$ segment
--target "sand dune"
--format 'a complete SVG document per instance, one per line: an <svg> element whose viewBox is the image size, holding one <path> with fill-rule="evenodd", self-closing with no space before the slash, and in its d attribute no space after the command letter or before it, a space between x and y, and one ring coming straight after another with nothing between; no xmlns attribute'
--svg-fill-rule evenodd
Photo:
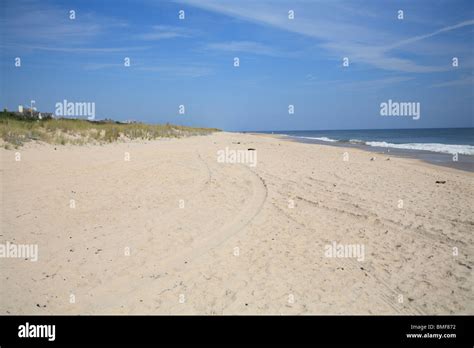
<svg viewBox="0 0 474 348"><path fill-rule="evenodd" d="M0 314L100 314L123 313L147 314L427 314L474 313L473 279L472 274L473 261L474 194L472 173L434 166L410 159L391 158L358 150L292 142L261 135L217 133L212 135L141 143L118 143L101 146L70 146L32 145L19 150L1 150L2 198L0 243L38 244L39 258L37 262L16 258L1 258ZM231 150L256 149L257 163L255 167L240 163L219 163L216 152L227 148ZM328 257L324 250L333 243L364 246L364 261L354 257ZM15 161L15 151L20 151L22 161Z"/></svg>

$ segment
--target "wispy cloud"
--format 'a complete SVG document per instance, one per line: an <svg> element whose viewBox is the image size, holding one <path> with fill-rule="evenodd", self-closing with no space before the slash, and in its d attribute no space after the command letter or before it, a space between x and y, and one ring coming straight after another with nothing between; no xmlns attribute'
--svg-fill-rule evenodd
<svg viewBox="0 0 474 348"><path fill-rule="evenodd" d="M193 78L197 78L209 75L212 73L212 69L208 67L198 65L194 66L186 65L187 66L171 65L149 66L144 65L137 67L137 70L151 72L155 72L161 74L166 77L176 77Z"/></svg>
<svg viewBox="0 0 474 348"><path fill-rule="evenodd" d="M366 80L358 81L344 82L341 86L352 89L379 89L387 87L392 85L401 83L409 81L414 79L414 77L402 76L398 76L394 77L390 77L378 79Z"/></svg>
<svg viewBox="0 0 474 348"><path fill-rule="evenodd" d="M222 0L178 0L178 1L207 10L227 15L236 18L302 35L316 39L320 46L334 57L350 57L352 62L363 63L385 70L414 73L421 73L445 71L450 68L446 66L434 66L418 63L413 59L404 58L394 52L394 49L436 36L450 31L473 25L474 20L467 20L424 34L403 39L398 32L394 34L383 30L375 26L370 26L365 22L351 22L351 16L345 18L338 9L350 13L355 11L353 7L342 6L337 2L325 2L323 7L319 2L314 6L309 6L307 2L271 2L262 0L257 2L244 1L234 2ZM367 11L356 11L357 16L374 17L374 12ZM288 9L295 9L295 19L290 21L287 17ZM387 40L395 43L386 45Z"/></svg>
<svg viewBox="0 0 474 348"><path fill-rule="evenodd" d="M468 77L463 77L458 79L444 82L438 83L431 85L431 87L438 88L446 87L465 86L467 85L474 86L474 77L472 76L466 76Z"/></svg>
<svg viewBox="0 0 474 348"><path fill-rule="evenodd" d="M146 33L140 34L137 37L142 40L151 40L149 41L158 40L178 38L185 38L193 36L193 33L189 30L185 28L173 26L157 25L153 26L151 31Z"/></svg>
<svg viewBox="0 0 474 348"><path fill-rule="evenodd" d="M105 53L124 52L142 50L149 48L148 46L121 47L57 47L41 46L27 45L29 46L23 45L17 45L15 46L30 50L35 50L50 51L70 53ZM12 45L8 47L12 47Z"/></svg>
<svg viewBox="0 0 474 348"><path fill-rule="evenodd" d="M61 8L42 1L19 1L7 2L2 7L2 14L0 14L0 31L4 34L5 42L47 44L51 45L60 44L66 44L71 42L80 43L88 42L92 38L104 33L110 29L127 26L126 22L103 16L98 16L92 13L82 12L77 9L75 19L69 19L69 11L75 9L71 8Z"/></svg>
<svg viewBox="0 0 474 348"><path fill-rule="evenodd" d="M447 26L432 32L425 34L416 36L400 41L388 46L383 47L386 50L388 50L400 47L409 44L413 43L430 38L437 35L468 26L474 25L474 20L467 20L461 22L454 25Z"/></svg>
<svg viewBox="0 0 474 348"><path fill-rule="evenodd" d="M184 65L174 64L176 65L164 64L151 63L137 62L139 63L134 63L129 67L125 68L123 63L91 63L84 66L85 71L86 70L122 69L128 69L145 72L156 73L164 77L173 77L196 78L206 76L212 74L212 69L206 66L198 65Z"/></svg>
<svg viewBox="0 0 474 348"><path fill-rule="evenodd" d="M100 70L114 68L124 68L124 64L122 63L90 63L92 64L87 64L84 66L84 70L88 70L91 71L96 70Z"/></svg>
<svg viewBox="0 0 474 348"><path fill-rule="evenodd" d="M380 89L394 85L412 80L414 80L414 77L406 76L395 76L387 77L376 79L369 79L349 81L345 80L320 80L310 74L305 77L305 85L310 85L330 87L334 87L339 89L342 88L353 90L370 89Z"/></svg>
<svg viewBox="0 0 474 348"><path fill-rule="evenodd" d="M21 48L21 52L45 51L73 53L107 53L133 51L145 49L148 47L104 47L104 40L100 39L108 34L127 27L128 25L125 21L85 11L75 7L62 8L49 2L32 0L28 1L18 0L5 3L0 14L0 31L2 35L2 42L0 46L5 49L11 49L18 53ZM75 19L70 19L70 10L75 10Z"/></svg>
<svg viewBox="0 0 474 348"><path fill-rule="evenodd" d="M276 49L272 47L258 42L250 41L231 41L229 42L225 42L211 43L207 44L204 48L210 50L214 50L230 52L244 52L258 55L279 56L289 56L290 54Z"/></svg>

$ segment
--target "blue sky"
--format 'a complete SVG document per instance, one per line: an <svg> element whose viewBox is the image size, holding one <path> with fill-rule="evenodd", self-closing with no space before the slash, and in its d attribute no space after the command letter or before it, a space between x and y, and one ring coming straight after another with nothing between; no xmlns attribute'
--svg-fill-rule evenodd
<svg viewBox="0 0 474 348"><path fill-rule="evenodd" d="M0 61L1 81L0 108L14 109L34 99L39 110L54 112L56 102L95 102L97 118L133 119L151 123L167 122L195 126L216 127L228 130L287 130L473 127L474 5L473 0L341 1L336 0L312 1L227 1L223 0L135 1L47 1L3 0L0 5ZM421 119L380 116L380 103L389 100L421 104ZM459 67L452 67L452 57L459 58ZM180 115L177 108L185 104L186 114ZM240 67L233 67L234 56L240 59ZM185 10L185 20L178 19L179 10ZM69 10L75 10L76 20L69 19ZM21 57L21 67L15 67L15 57ZM124 67L125 56L130 58L131 67ZM349 57L349 67L343 67L343 57ZM294 105L295 114L288 114L289 104ZM399 9L403 10L404 20L397 19ZM288 10L294 10L294 20L288 18Z"/></svg>

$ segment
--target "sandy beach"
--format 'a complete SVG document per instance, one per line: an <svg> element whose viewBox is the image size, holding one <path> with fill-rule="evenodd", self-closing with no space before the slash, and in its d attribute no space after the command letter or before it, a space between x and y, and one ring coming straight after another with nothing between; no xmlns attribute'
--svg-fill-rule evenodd
<svg viewBox="0 0 474 348"><path fill-rule="evenodd" d="M223 132L210 135L176 139L83 146L31 144L19 149L1 150L1 243L38 244L38 258L36 262L22 258L1 258L0 314L408 314L473 314L474 198L473 173L432 165L416 160L383 156L359 150L286 141L269 136ZM218 161L218 151L253 150L255 163L233 163ZM359 245L365 253L357 257L327 256L327 245Z"/></svg>

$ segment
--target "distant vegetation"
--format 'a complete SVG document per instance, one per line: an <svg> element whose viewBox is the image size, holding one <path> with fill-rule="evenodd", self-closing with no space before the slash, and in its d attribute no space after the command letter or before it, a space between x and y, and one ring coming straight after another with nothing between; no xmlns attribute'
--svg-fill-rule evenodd
<svg viewBox="0 0 474 348"><path fill-rule="evenodd" d="M164 138L179 137L195 135L204 135L219 131L218 129L202 128L195 128L168 124L164 125L151 125L140 123L134 123L126 124L113 121L92 121L77 119L49 119L41 120L22 117L16 113L6 111L0 112L0 135L3 142L2 146L7 149L13 146L17 148L27 142L32 141L40 141L52 144L74 144L78 145L89 144L98 144L137 139L150 140L158 138Z"/></svg>

